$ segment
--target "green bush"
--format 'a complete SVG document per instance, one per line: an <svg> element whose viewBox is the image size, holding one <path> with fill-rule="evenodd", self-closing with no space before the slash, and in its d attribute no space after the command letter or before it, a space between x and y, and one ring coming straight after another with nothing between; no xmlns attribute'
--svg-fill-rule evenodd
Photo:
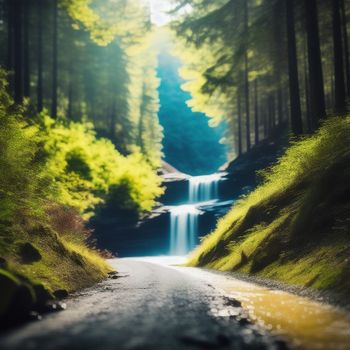
<svg viewBox="0 0 350 350"><path fill-rule="evenodd" d="M7 87L6 74L0 70L0 222L11 222L16 214L18 220L18 215L27 216L37 215L41 213L43 209L47 191L49 190L48 183L48 178L43 171L43 166L38 160L38 154L39 132L38 127L28 124L22 116L24 110L24 106L15 106L13 100L6 91Z"/></svg>
<svg viewBox="0 0 350 350"><path fill-rule="evenodd" d="M11 221L14 215L42 215L49 201L69 206L76 209L86 218L92 217L96 205L102 203L113 191L113 197L117 200L116 194L121 193L119 200L121 208L133 208L139 212L148 211L154 206L156 197L162 193L160 178L152 167L138 151L126 157L120 154L108 139L97 139L92 123L83 123L63 121L56 121L44 114L40 116L38 124L30 125L23 116L25 112L25 106L16 106L7 92L6 74L2 71L0 75L0 221Z"/></svg>
<svg viewBox="0 0 350 350"><path fill-rule="evenodd" d="M42 117L42 139L47 156L46 165L47 171L54 179L57 192L56 197L60 203L77 209L86 219L93 215L96 205L101 204L111 192L117 193L116 188L120 187L121 198L119 198L122 208L134 207L139 212L151 210L155 203L155 198L162 193L160 178L156 174L154 169L147 162L141 154L137 152L125 157L117 151L111 141L102 138L98 140L91 123L82 123L62 121L55 121L44 113Z"/></svg>

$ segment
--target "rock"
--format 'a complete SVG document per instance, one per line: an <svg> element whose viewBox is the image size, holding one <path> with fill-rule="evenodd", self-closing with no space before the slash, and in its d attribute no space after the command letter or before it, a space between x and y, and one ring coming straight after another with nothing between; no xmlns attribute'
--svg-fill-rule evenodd
<svg viewBox="0 0 350 350"><path fill-rule="evenodd" d="M36 248L30 243L28 242L21 245L20 248L19 252L23 263L27 263L27 264L35 262L41 260L42 257L40 253L37 248Z"/></svg>
<svg viewBox="0 0 350 350"><path fill-rule="evenodd" d="M48 302L52 301L54 298L54 297L42 284L38 284L33 286L36 298L36 307L38 311L43 312L46 310L46 306Z"/></svg>
<svg viewBox="0 0 350 350"><path fill-rule="evenodd" d="M36 311L31 311L28 316L28 320L33 321L38 321L42 320L42 316Z"/></svg>
<svg viewBox="0 0 350 350"><path fill-rule="evenodd" d="M250 324L251 324L249 320L247 318L243 317L238 320L240 321L238 321L240 326L246 326Z"/></svg>
<svg viewBox="0 0 350 350"><path fill-rule="evenodd" d="M53 295L58 299L62 299L67 298L69 294L67 290L63 289L60 289L55 291L54 290Z"/></svg>
<svg viewBox="0 0 350 350"><path fill-rule="evenodd" d="M57 305L56 309L58 310L56 311L62 311L66 310L67 306L66 303L58 302Z"/></svg>
<svg viewBox="0 0 350 350"><path fill-rule="evenodd" d="M14 294L6 314L6 320L7 326L11 326L28 320L30 314L35 307L35 294L33 289L28 285L23 284L19 286Z"/></svg>
<svg viewBox="0 0 350 350"><path fill-rule="evenodd" d="M9 272L2 269L0 269L0 296L1 294L0 301L0 320L4 318L9 310L10 306L15 294L18 289L20 284L18 279L10 273Z"/></svg>
<svg viewBox="0 0 350 350"><path fill-rule="evenodd" d="M118 272L116 271L110 271L112 272L108 272L108 276L110 277L118 275Z"/></svg>
<svg viewBox="0 0 350 350"><path fill-rule="evenodd" d="M32 286L27 283L21 283L21 281L10 272L0 269L0 325L4 328L13 326L29 319L31 320L30 313L36 309L36 294Z"/></svg>
<svg viewBox="0 0 350 350"><path fill-rule="evenodd" d="M46 306L45 312L48 313L53 312L62 311L66 309L66 304L61 302L49 302Z"/></svg>
<svg viewBox="0 0 350 350"><path fill-rule="evenodd" d="M41 284L32 285L29 281L25 279L21 280L7 271L0 269L0 328L8 328L26 321L42 319L40 313L54 312L64 310L66 309L66 304L54 300L54 298L62 299L68 296L68 292L63 289L55 291L54 295L52 294Z"/></svg>
<svg viewBox="0 0 350 350"><path fill-rule="evenodd" d="M242 307L242 306L241 302L237 300L232 298L224 297L224 305L234 307Z"/></svg>

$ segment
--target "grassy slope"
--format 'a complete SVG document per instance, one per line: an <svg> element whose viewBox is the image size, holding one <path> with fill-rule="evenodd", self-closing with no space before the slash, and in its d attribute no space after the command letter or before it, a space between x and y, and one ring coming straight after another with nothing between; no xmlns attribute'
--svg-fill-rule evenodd
<svg viewBox="0 0 350 350"><path fill-rule="evenodd" d="M87 248L82 244L74 243L67 241L57 235L51 228L42 226L34 227L28 232L28 229L24 230L19 226L14 228L4 236L0 236L0 256L6 260L7 264L6 269L15 274L21 276L35 284L38 283L43 284L50 292L60 289L64 289L70 292L89 286L105 278L110 268L104 259L97 254L97 252ZM21 245L29 241L39 252L41 256L40 260L32 262L24 262L20 250Z"/></svg>
<svg viewBox="0 0 350 350"><path fill-rule="evenodd" d="M224 271L236 271L268 278L296 285L310 287L321 290L332 290L344 296L350 296L350 137L350 117L329 119L316 135L300 141L291 146L275 166L265 172L265 181L254 191L246 197L241 199L224 218L220 220L214 232L205 238L201 245L194 251L188 265L193 266L204 266Z"/></svg>

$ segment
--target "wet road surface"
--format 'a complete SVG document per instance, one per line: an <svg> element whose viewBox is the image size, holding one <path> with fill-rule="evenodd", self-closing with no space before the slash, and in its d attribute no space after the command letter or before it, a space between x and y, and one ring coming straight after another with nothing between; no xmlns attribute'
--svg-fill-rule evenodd
<svg viewBox="0 0 350 350"><path fill-rule="evenodd" d="M93 350L130 350L215 349L285 349L285 344L257 326L250 323L239 304L234 298L229 298L220 290L180 268L175 268L147 261L127 259L111 260L112 265L118 270L118 278L110 278L94 287L72 296L67 302L67 310L46 316L42 320L27 324L0 337L0 349L5 350L10 349L27 350L31 349L60 350Z"/></svg>

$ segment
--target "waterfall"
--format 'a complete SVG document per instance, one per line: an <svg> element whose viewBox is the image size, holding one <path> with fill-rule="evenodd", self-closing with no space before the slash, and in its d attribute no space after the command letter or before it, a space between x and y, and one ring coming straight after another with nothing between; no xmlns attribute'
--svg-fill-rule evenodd
<svg viewBox="0 0 350 350"><path fill-rule="evenodd" d="M189 177L189 188L188 199L190 204L184 205L173 206L169 208L170 214L170 255L184 255L191 251L197 244L198 230L198 218L200 213L201 213L198 207L205 202L218 199L218 184L222 175L223 174L214 174L210 175Z"/></svg>
<svg viewBox="0 0 350 350"><path fill-rule="evenodd" d="M197 231L199 210L197 209L195 205L183 205L179 206L175 206L170 209L170 255L184 255L194 248L197 242Z"/></svg>
<svg viewBox="0 0 350 350"><path fill-rule="evenodd" d="M191 177L189 180L189 202L194 203L203 202L211 200L218 199L218 184L220 179L222 175L220 174L213 174L211 175L199 176Z"/></svg>

